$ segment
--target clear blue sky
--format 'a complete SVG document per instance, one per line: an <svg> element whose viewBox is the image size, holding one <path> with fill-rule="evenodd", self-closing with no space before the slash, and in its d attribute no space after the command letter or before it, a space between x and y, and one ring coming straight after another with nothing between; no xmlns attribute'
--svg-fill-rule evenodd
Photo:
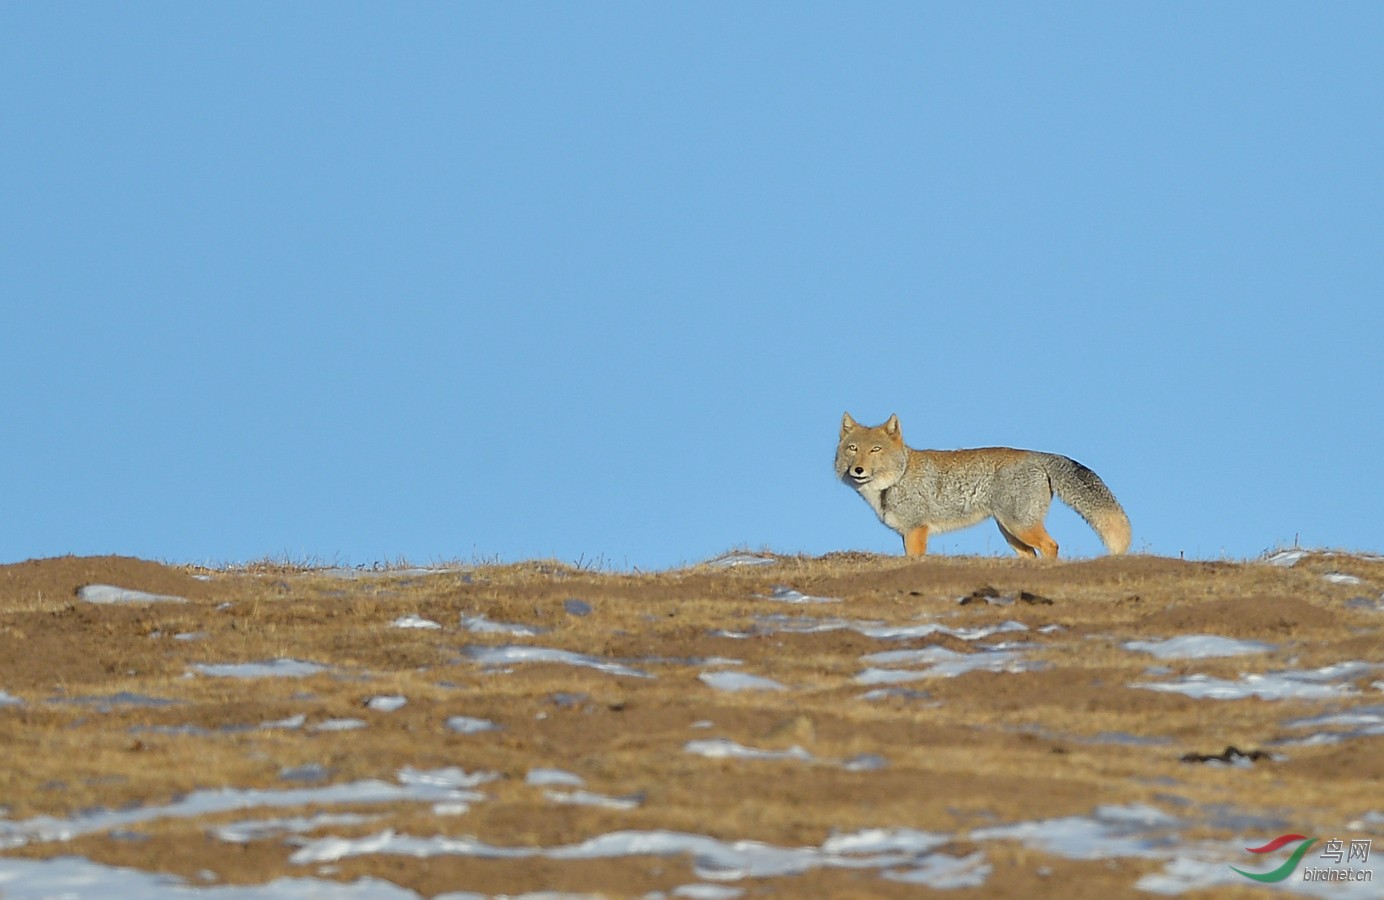
<svg viewBox="0 0 1384 900"><path fill-rule="evenodd" d="M1239 559L1285 544L1384 550L1384 3L149 3L0 4L0 291L1 559L112 552L173 561L230 562L280 555L345 562L549 557L653 568L699 560L736 546L818 554L847 548L899 553L900 542L831 471L841 413L874 423L896 412L913 447L1012 445L1066 453L1100 472L1131 513L1136 552ZM1009 554L992 524L934 540L938 552ZM1049 521L1065 553L1098 553L1092 532L1067 511Z"/></svg>

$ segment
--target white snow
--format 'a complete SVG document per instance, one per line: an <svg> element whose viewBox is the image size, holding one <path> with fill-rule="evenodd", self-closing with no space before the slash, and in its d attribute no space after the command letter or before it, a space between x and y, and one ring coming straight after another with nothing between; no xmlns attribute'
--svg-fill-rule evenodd
<svg viewBox="0 0 1384 900"><path fill-rule="evenodd" d="M1301 549L1288 549L1278 551L1265 557L1262 562L1279 567L1291 567L1308 555L1308 551Z"/></svg>
<svg viewBox="0 0 1384 900"><path fill-rule="evenodd" d="M1244 852L1243 842L1211 842L1207 841L1178 850L1161 871L1145 874L1133 885L1136 890L1159 895L1179 895L1194 891L1206 891L1222 886L1265 890L1269 885L1259 886L1231 870L1232 865L1252 871L1262 869L1266 864L1246 858L1251 855ZM1378 900L1380 893L1379 884L1371 882L1327 882L1307 881L1298 873L1271 886L1279 892L1346 900ZM1273 862L1282 861L1277 856Z"/></svg>
<svg viewBox="0 0 1384 900"><path fill-rule="evenodd" d="M258 662L215 664L193 664L192 669L201 674L212 677L250 678L271 677L303 677L327 671L329 667L316 663L285 658Z"/></svg>
<svg viewBox="0 0 1384 900"><path fill-rule="evenodd" d="M318 787L283 789L249 789L227 788L197 790L165 805L80 813L68 818L41 816L18 821L0 820L0 850L36 843L71 840L86 834L128 828L134 825L170 818L188 818L244 809L308 806L326 806L339 803L366 804L418 801L428 802L477 800L483 796L466 789L499 777L485 772L468 774L457 768L421 771L406 767L397 774L398 785L373 779Z"/></svg>
<svg viewBox="0 0 1384 900"><path fill-rule="evenodd" d="M1024 631L1029 629L1021 622L1010 620L991 626L983 626L971 628L954 628L933 622L910 626L882 626L868 627L857 629L865 636L882 639L911 639L937 634L947 635L968 641L980 640L999 634Z"/></svg>
<svg viewBox="0 0 1384 900"><path fill-rule="evenodd" d="M372 710L384 712L393 712L407 705L408 701L406 697L401 695L378 695L369 698L365 703L366 707Z"/></svg>
<svg viewBox="0 0 1384 900"><path fill-rule="evenodd" d="M1246 865L1255 870L1263 869L1262 862L1245 852L1246 840L1239 837L1224 841L1184 842L1178 831L1187 824L1157 808L1139 803L1122 806L1100 806L1089 816L1072 816L1024 822L974 830L968 835L971 841L1013 840L1038 851L1076 860L1105 860L1117 857L1132 857L1165 861L1163 870L1143 875L1134 886L1136 890L1159 894L1172 895L1230 885L1250 889L1263 889L1230 870L1231 865ZM1330 882L1306 882L1294 877L1274 885L1276 889L1302 894L1362 900L1379 896L1377 884Z"/></svg>
<svg viewBox="0 0 1384 900"><path fill-rule="evenodd" d="M422 629L433 630L442 628L441 624L435 621L422 617L417 614L408 614L397 618L391 622L391 627L407 629Z"/></svg>
<svg viewBox="0 0 1384 900"><path fill-rule="evenodd" d="M1015 840L1030 848L1071 859L1096 860L1117 857L1163 857L1176 841L1175 828L1181 823L1173 817L1152 806L1133 804L1125 806L1108 805L1097 807L1092 816L1074 816L1023 822L974 830L970 834L970 840Z"/></svg>
<svg viewBox="0 0 1384 900"><path fill-rule="evenodd" d="M817 868L886 869L891 877L936 887L927 874L934 871L940 883L957 879L962 869L972 869L965 882L976 886L983 882L986 871L975 859L961 866L958 861L942 862L933 859L933 851L947 843L950 837L911 829L871 829L829 838L821 846L783 847L752 840L724 841L702 835L661 830L609 832L578 843L553 847L497 846L469 837L418 837L385 831L361 838L324 838L307 842L289 859L299 865L337 861L354 856L386 853L424 858L449 855L497 859L606 859L623 857L689 855L697 878L716 882L800 874Z"/></svg>
<svg viewBox="0 0 1384 900"><path fill-rule="evenodd" d="M581 805L620 810L627 810L634 809L641 805L641 800L635 797L612 797L595 793L581 789L570 791L559 791L549 790L544 792L545 798L554 803L573 805Z"/></svg>
<svg viewBox="0 0 1384 900"><path fill-rule="evenodd" d="M906 883L923 885L940 890L982 887L993 870L982 851L978 851L963 857L952 857L945 854L935 853L924 857L918 865L911 869L885 872L885 879Z"/></svg>
<svg viewBox="0 0 1384 900"><path fill-rule="evenodd" d="M489 646L472 645L463 649L467 657L482 664L496 666L519 663L556 663L590 668L609 674L628 677L653 678L649 674L622 664L585 654L551 648L523 645Z"/></svg>
<svg viewBox="0 0 1384 900"><path fill-rule="evenodd" d="M702 672L698 677L703 683L718 690L734 692L743 691L779 691L788 689L782 684L770 678L735 671Z"/></svg>
<svg viewBox="0 0 1384 900"><path fill-rule="evenodd" d="M309 727L308 731L319 732L350 731L366 727L367 723L363 719L353 718L332 718L324 720Z"/></svg>
<svg viewBox="0 0 1384 900"><path fill-rule="evenodd" d="M785 585L776 585L772 587L770 595L760 595L760 599L769 599L782 602L797 604L837 603L842 602L839 598L808 595Z"/></svg>
<svg viewBox="0 0 1384 900"><path fill-rule="evenodd" d="M877 771L888 767L889 763L884 757L877 754L863 753L843 760L841 764L846 771L857 772Z"/></svg>
<svg viewBox="0 0 1384 900"><path fill-rule="evenodd" d="M758 761L778 761L787 760L838 765L846 771L857 772L877 771L888 767L888 761L877 754L860 754L841 760L821 760L800 746L794 745L784 750L774 750L751 747L726 739L691 740L684 745L684 751L714 759L738 759Z"/></svg>
<svg viewBox="0 0 1384 900"><path fill-rule="evenodd" d="M485 719L459 715L450 717L446 721L446 726L449 730L459 734L473 734L487 731L498 730L498 726L492 721Z"/></svg>
<svg viewBox="0 0 1384 900"><path fill-rule="evenodd" d="M1287 722L1285 727L1297 729L1306 728L1316 729L1312 734L1303 738L1280 741L1281 744L1301 744L1310 745L1333 744L1353 738L1384 735L1384 706L1371 706L1301 718Z"/></svg>
<svg viewBox="0 0 1384 900"><path fill-rule="evenodd" d="M686 752L714 759L784 760L815 761L813 755L802 747L794 745L786 750L771 750L749 747L727 739L706 739L689 741L683 746Z"/></svg>
<svg viewBox="0 0 1384 900"><path fill-rule="evenodd" d="M687 900L734 900L745 893L742 889L721 885L697 883L680 886L671 891L674 898L687 898Z"/></svg>
<svg viewBox="0 0 1384 900"><path fill-rule="evenodd" d="M1384 707L1375 706L1354 709L1342 712L1325 714L1293 720L1286 723L1287 727L1293 728L1339 726L1384 726Z"/></svg>
<svg viewBox="0 0 1384 900"><path fill-rule="evenodd" d="M76 592L80 600L95 604L154 603L160 602L171 603L188 603L186 598L174 595L164 595L123 588L114 585L97 583L83 586Z"/></svg>
<svg viewBox="0 0 1384 900"><path fill-rule="evenodd" d="M261 723L257 727L261 730L295 730L301 728L306 722L306 715L301 713L277 720L271 720Z"/></svg>
<svg viewBox="0 0 1384 900"><path fill-rule="evenodd" d="M1354 661L1322 667L1314 670L1286 671L1263 674L1243 674L1237 682L1196 673L1174 681L1133 683L1132 687L1171 693L1180 693L1193 698L1231 700L1255 697L1262 699L1330 699L1358 693L1354 686L1346 682L1376 667L1372 664Z"/></svg>
<svg viewBox="0 0 1384 900"><path fill-rule="evenodd" d="M484 614L472 615L461 614L460 623L463 628L474 633L493 633L524 637L532 637L545 633L547 629L529 625L491 621Z"/></svg>
<svg viewBox="0 0 1384 900"><path fill-rule="evenodd" d="M1027 631L1027 626L1020 622L1011 620L988 626L954 628L934 621L930 621L914 625L893 626L877 622L837 619L794 618L778 615L757 617L757 625L766 631L788 633L817 633L841 630L853 630L863 635L877 639L898 640L919 638L935 635L947 635L963 640L980 640L998 634Z"/></svg>
<svg viewBox="0 0 1384 900"><path fill-rule="evenodd" d="M707 565L718 567L756 566L776 564L778 559L745 553L728 553L707 561Z"/></svg>
<svg viewBox="0 0 1384 900"><path fill-rule="evenodd" d="M855 682L862 684L891 684L938 677L953 677L973 671L1006 672L1021 672L1035 667L1036 663L1024 659L1021 653L1014 651L981 651L973 653L960 653L937 645L922 648L869 654L861 659L866 663L877 663L883 666L928 664L926 669L897 669L869 666L855 677Z"/></svg>
<svg viewBox="0 0 1384 900"><path fill-rule="evenodd" d="M1128 641L1123 645L1126 649L1147 653L1161 659L1195 659L1234 656L1271 652L1276 649L1274 645L1256 641L1242 640L1207 634L1187 634L1159 641Z"/></svg>
<svg viewBox="0 0 1384 900"><path fill-rule="evenodd" d="M525 780L527 784L541 786L581 786L585 783L582 777L573 773L558 769L548 768L534 768L527 773Z"/></svg>
<svg viewBox="0 0 1384 900"><path fill-rule="evenodd" d="M192 897L213 900L314 900L325 897L347 900L417 900L418 894L383 880L365 876L350 883L314 878L281 878L262 885L216 885L192 884L176 876L103 865L80 857L63 856L44 860L0 858L0 894L8 900L54 900L58 898L100 897L109 900L182 900Z"/></svg>
<svg viewBox="0 0 1384 900"><path fill-rule="evenodd" d="M288 834L301 834L332 826L351 826L369 823L380 817L349 813L341 814L319 813L312 816L304 816L270 819L246 820L213 826L209 832L220 840L230 843L244 843L278 837Z"/></svg>

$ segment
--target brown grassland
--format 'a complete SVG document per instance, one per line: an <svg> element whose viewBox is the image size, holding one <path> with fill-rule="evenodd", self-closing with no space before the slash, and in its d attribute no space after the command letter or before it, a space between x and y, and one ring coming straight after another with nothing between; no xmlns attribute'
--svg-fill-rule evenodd
<svg viewBox="0 0 1384 900"><path fill-rule="evenodd" d="M558 847L612 832L665 830L786 847L819 847L828 837L871 828L914 828L948 836L938 853L960 859L981 850L990 871L982 886L945 890L947 897L1120 897L1168 861L1138 854L1085 860L1015 839L973 839L980 828L1090 814L1101 805L1148 805L1180 818L1179 841L1266 841L1285 831L1346 837L1384 822L1384 735L1305 744L1295 718L1380 704L1380 672L1349 675L1334 699L1204 699L1132 687L1139 682L1314 669L1347 661L1384 664L1384 613L1349 600L1384 592L1384 562L1369 556L1312 553L1290 568L1258 562L1194 562L1148 556L1066 561L835 554L824 558L777 557L771 565L701 566L650 574L601 573L549 562L358 575L269 565L213 571L115 557L43 559L0 567L0 717L0 820L11 824L170 804L198 789L291 789L284 772L315 765L319 786L375 779L393 785L404 767L495 773L463 813L416 800L156 817L125 829L15 839L0 852L15 859L72 856L208 883L258 885L283 876L386 880L427 897L452 890L512 895L541 890L630 898L703 881L687 853L576 859L361 853L323 864L290 861L297 847L325 834L472 837L495 847ZM751 896L915 897L929 889L891 879L888 866L833 867L722 882ZM972 656L1003 640L1022 642L1023 671L979 671L886 684L861 683L870 653L936 647ZM1166 660L1124 648L1123 643L1208 633L1273 645L1258 655ZM369 821L231 843L214 836L216 824L318 813L363 812ZM485 665L466 648L526 644L580 653L643 671L648 678L552 661ZM1015 620L1027 628L970 641L944 632L889 639L848 627L809 631L810 620L980 628ZM313 661L329 668L303 677L211 677L193 666L277 659ZM632 799L623 807L554 802L552 789L525 779L540 768L572 772L594 796ZM94 582L185 598L187 602L85 603L75 591ZM688 752L688 741L718 740L796 755L777 759L716 758ZM721 670L772 679L784 690L720 690L698 676ZM1247 765L1184 762L1186 754L1218 754L1228 746L1272 753ZM535 637L467 630L465 615L546 629ZM770 597L780 584L839 603L789 603ZM1194 890L1186 896L1257 896L1249 883ZM447 725L457 715L492 721L496 729L462 734ZM350 731L316 730L316 724L355 717L366 724ZM411 613L442 625L434 630L391 626ZM364 706L381 694L408 699L392 712ZM979 591L1005 598L1006 605L958 600Z"/></svg>

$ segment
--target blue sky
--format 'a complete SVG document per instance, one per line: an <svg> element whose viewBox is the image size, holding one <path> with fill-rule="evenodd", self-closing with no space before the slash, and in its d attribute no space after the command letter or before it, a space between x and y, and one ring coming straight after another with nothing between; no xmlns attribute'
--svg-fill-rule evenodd
<svg viewBox="0 0 1384 900"><path fill-rule="evenodd" d="M1 120L0 397L5 415L0 559L116 552L170 561L233 562L272 556L343 561L555 558L650 568L700 560L736 546L818 554L848 548L898 553L901 543L831 471L841 412L873 424L896 412L913 447L1012 445L1067 453L1101 473L1131 514L1136 552L1238 559L1289 544L1381 550L1384 236L1384 4L1366 4L646 3L56 3L0 5ZM989 524L933 540L940 553L1010 553ZM1099 553L1097 539L1069 510L1054 511L1049 528L1071 556Z"/></svg>

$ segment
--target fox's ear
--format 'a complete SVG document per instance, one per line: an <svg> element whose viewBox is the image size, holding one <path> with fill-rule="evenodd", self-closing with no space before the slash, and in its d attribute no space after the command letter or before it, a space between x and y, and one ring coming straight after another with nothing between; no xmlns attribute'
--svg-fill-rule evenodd
<svg viewBox="0 0 1384 900"><path fill-rule="evenodd" d="M891 437L897 436L900 431L900 425L899 420L896 414L891 414L884 426L885 434Z"/></svg>
<svg viewBox="0 0 1384 900"><path fill-rule="evenodd" d="M844 435L851 430L855 429L858 426L856 422L848 412L844 414L842 422L841 431L842 435Z"/></svg>

